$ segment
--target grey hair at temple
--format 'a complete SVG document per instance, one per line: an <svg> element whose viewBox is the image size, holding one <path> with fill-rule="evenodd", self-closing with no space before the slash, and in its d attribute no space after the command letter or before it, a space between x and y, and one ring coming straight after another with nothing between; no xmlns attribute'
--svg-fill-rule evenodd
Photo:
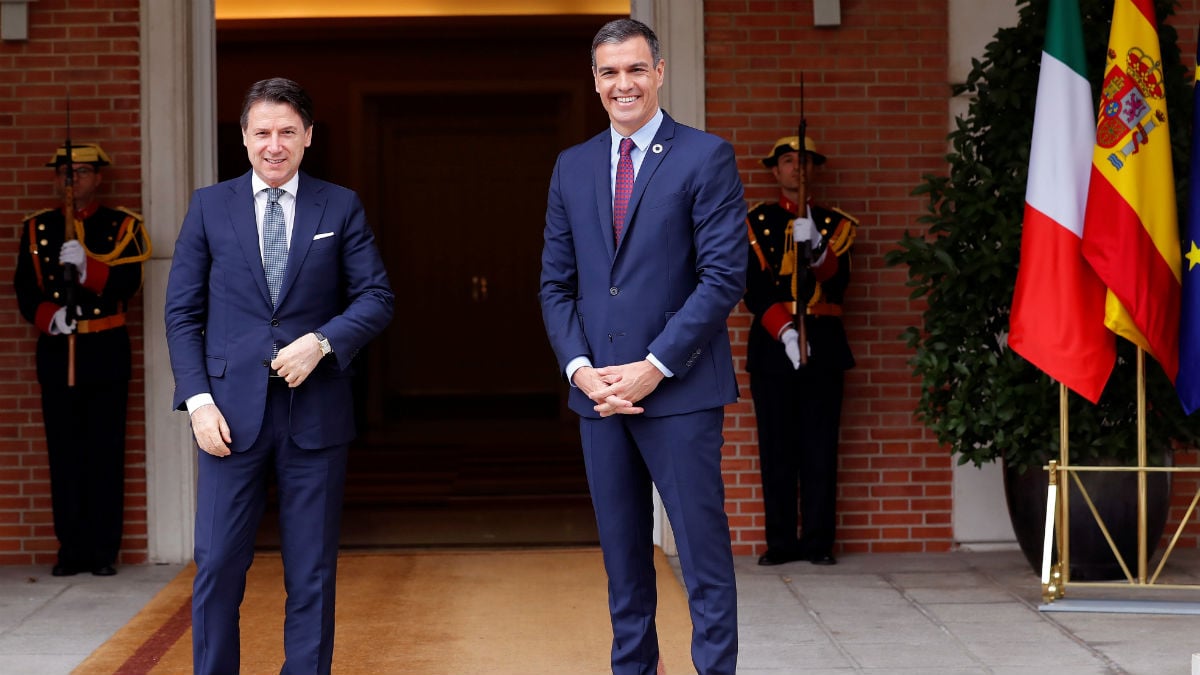
<svg viewBox="0 0 1200 675"><path fill-rule="evenodd" d="M653 62L651 66L656 66L662 60L659 41L654 32L645 24L634 19L623 18L611 21L606 24L598 31L593 40L591 48L591 66L594 71L596 64L595 54L598 47L603 44L618 44L637 37L644 37L648 44L652 55Z"/></svg>

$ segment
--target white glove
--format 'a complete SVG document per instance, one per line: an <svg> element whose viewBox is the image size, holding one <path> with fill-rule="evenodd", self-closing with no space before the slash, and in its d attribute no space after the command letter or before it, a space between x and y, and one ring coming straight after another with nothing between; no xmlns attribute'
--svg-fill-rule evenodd
<svg viewBox="0 0 1200 675"><path fill-rule="evenodd" d="M800 355L798 341L798 333L796 329L790 327L785 330L780 339L785 348L785 352L792 364L794 369L799 369L800 365Z"/></svg>
<svg viewBox="0 0 1200 675"><path fill-rule="evenodd" d="M793 235L794 241L798 244L804 244L806 243L815 248L821 243L821 234L814 222L811 218L803 217L798 217L793 222Z"/></svg>
<svg viewBox="0 0 1200 675"><path fill-rule="evenodd" d="M76 322L74 318L67 320L67 309L65 306L57 309L53 315L49 330L51 335L62 335L71 334L74 330L76 326Z"/></svg>
<svg viewBox="0 0 1200 675"><path fill-rule="evenodd" d="M87 275L86 256L83 247L78 240L70 240L63 243L60 249L59 263L63 265L69 264L75 267L78 273L78 283L84 283Z"/></svg>
<svg viewBox="0 0 1200 675"><path fill-rule="evenodd" d="M794 240L798 246L807 247L810 254L809 264L818 266L823 257L825 252L823 236L811 218L799 217L793 221L792 231Z"/></svg>

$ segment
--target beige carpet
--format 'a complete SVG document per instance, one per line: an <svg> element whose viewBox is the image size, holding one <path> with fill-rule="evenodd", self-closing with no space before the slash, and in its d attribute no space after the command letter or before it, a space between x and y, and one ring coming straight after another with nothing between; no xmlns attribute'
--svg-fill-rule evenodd
<svg viewBox="0 0 1200 675"><path fill-rule="evenodd" d="M380 554L342 553L339 564L337 627L333 671L340 675L404 674L409 675L603 675L608 673L611 632L607 609L607 586L599 549L439 551ZM191 671L190 599L194 567L189 566L113 637L74 671L75 675L185 675ZM242 609L242 674L251 675L278 673L283 661L282 640L283 605L282 566L277 554L262 554L254 560ZM661 551L656 551L659 593L658 631L667 675L693 675L689 652L690 628L685 592Z"/></svg>

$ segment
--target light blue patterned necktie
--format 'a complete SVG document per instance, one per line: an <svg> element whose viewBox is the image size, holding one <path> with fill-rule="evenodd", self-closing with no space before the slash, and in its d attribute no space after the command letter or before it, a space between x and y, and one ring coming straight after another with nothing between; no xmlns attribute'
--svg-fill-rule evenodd
<svg viewBox="0 0 1200 675"><path fill-rule="evenodd" d="M263 262L266 279L273 308L277 303L278 295L286 273L288 249L286 235L286 225L283 210L279 201L284 191L280 188L267 188L268 199L263 220Z"/></svg>

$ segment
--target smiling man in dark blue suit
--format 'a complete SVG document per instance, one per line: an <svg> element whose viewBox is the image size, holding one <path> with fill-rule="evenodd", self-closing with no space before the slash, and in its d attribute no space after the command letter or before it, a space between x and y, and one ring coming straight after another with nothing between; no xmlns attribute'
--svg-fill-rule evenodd
<svg viewBox="0 0 1200 675"><path fill-rule="evenodd" d="M174 408L188 410L199 450L192 619L194 674L230 675L240 672L239 612L256 533L265 505L268 469L276 474L286 601L283 674L327 674L331 672L338 540L348 446L355 433L350 365L355 353L386 327L393 313L393 293L360 202L354 192L298 172L312 135L312 100L294 81L276 78L254 83L245 97L240 126L253 170L240 177L195 192L177 240L167 290L165 313L168 344L175 381Z"/></svg>
<svg viewBox="0 0 1200 675"><path fill-rule="evenodd" d="M725 321L743 293L747 258L743 190L731 146L719 138L675 122L658 107L665 66L655 34L643 23L623 18L604 25L592 42L592 63L596 89L610 118L611 128L559 155L549 189L540 295L545 326L560 366L571 384L569 406L580 415L583 452L609 583L609 600L613 629L612 670L615 675L653 675L660 657L655 622L656 594L652 539L652 483L658 487L676 537L692 615L692 659L699 675L734 675L737 657L736 591L721 471L723 406L736 400L738 394Z"/></svg>

